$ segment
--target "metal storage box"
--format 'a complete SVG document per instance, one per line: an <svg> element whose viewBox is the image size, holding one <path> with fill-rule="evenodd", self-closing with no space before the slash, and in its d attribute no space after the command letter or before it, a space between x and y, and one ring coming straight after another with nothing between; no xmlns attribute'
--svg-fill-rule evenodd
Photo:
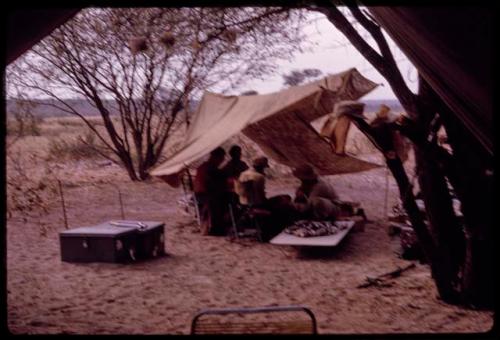
<svg viewBox="0 0 500 340"><path fill-rule="evenodd" d="M148 221L143 223L143 227L137 229L135 255L137 259L145 259L157 257L165 254L164 241L165 238L164 233L164 224L160 222Z"/></svg>
<svg viewBox="0 0 500 340"><path fill-rule="evenodd" d="M127 262L139 259L145 259L161 255L165 253L164 246L164 224L160 222L114 221L109 221L96 226L82 227L64 231L59 234L60 238L61 256L62 261L71 262Z"/></svg>

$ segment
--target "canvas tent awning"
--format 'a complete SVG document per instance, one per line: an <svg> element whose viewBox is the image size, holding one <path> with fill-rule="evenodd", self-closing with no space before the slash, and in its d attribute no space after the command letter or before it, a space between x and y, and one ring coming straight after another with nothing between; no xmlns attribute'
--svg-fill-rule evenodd
<svg viewBox="0 0 500 340"><path fill-rule="evenodd" d="M355 100L373 90L377 84L363 77L355 68L303 85L291 87L285 90L270 94L245 96L225 96L205 91L188 132L183 147L167 161L149 172L154 176L165 176L177 173L235 135L242 131L259 145L268 156L279 162L292 167L307 162L314 166L322 175L368 170L378 165L347 156L334 154L329 143L320 137L310 124L312 120L330 113L335 103L342 100Z"/></svg>

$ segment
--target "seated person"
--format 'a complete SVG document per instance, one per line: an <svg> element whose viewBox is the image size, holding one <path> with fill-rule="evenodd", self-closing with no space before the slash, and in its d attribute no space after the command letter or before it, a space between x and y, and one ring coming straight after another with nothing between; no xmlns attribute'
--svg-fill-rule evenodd
<svg viewBox="0 0 500 340"><path fill-rule="evenodd" d="M351 204L341 201L337 193L331 184L319 177L313 168L308 164L303 164L293 170L293 175L302 182L296 192L296 196L294 202L295 207L300 213L302 219L325 220L334 220L343 216L352 214L352 209Z"/></svg>
<svg viewBox="0 0 500 340"><path fill-rule="evenodd" d="M255 159L252 164L252 168L246 170L241 173L238 179L235 183L235 190L239 197L240 204L245 205L262 206L266 202L265 183L265 169L269 167L267 157L260 157Z"/></svg>
<svg viewBox="0 0 500 340"><path fill-rule="evenodd" d="M266 197L265 184L265 169L269 167L267 157L260 157L255 159L252 164L252 168L245 171L240 174L238 181L235 182L235 190L239 197L240 204L244 206L250 206L257 209L262 228L262 238L266 241L278 234L287 225L291 223L295 215L295 210L291 201L291 197L287 195L280 195L269 198Z"/></svg>

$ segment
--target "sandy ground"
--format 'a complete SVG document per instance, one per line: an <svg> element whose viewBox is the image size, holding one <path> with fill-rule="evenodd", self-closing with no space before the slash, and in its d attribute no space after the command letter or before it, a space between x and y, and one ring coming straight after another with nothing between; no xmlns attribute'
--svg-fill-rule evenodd
<svg viewBox="0 0 500 340"><path fill-rule="evenodd" d="M189 334L191 319L200 308L211 307L264 306L298 304L310 307L317 317L319 333L385 333L484 332L492 327L492 312L470 310L444 304L436 298L436 290L428 266L416 262L416 268L407 271L400 277L390 281L390 287L355 288L369 276L375 276L410 264L396 255L398 239L389 237L383 224L386 180L384 167L359 174L330 177L343 199L361 201L370 221L363 232L350 233L339 247L318 255L303 252L295 248L256 243L243 244L233 243L226 238L199 235L193 219L180 211L177 201L182 195L182 190L171 188L162 182L154 180L149 183L133 183L115 166L101 167L78 163L64 170L64 189L70 227L92 225L120 217L117 188L122 191L127 219L164 221L166 225L166 257L130 264L112 264L104 263L76 264L61 262L58 233L64 229L60 201L51 202L49 213L37 219L14 216L7 223L7 290L8 327L13 334L44 334L67 333L94 334ZM292 178L268 182L268 194L292 193L296 182ZM392 179L389 183L389 207L397 201L397 187Z"/></svg>

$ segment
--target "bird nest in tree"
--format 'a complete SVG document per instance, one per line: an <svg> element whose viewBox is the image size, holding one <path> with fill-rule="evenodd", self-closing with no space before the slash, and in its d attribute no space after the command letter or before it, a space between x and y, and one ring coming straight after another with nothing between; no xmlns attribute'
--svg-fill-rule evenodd
<svg viewBox="0 0 500 340"><path fill-rule="evenodd" d="M161 43L165 45L165 47L172 47L175 43L176 41L174 35L170 32L167 31L162 34L159 39Z"/></svg>
<svg viewBox="0 0 500 340"><path fill-rule="evenodd" d="M197 39L193 40L193 41L191 45L193 49L197 50L201 48L202 46L200 42Z"/></svg>
<svg viewBox="0 0 500 340"><path fill-rule="evenodd" d="M147 45L147 41L145 37L134 37L129 40L129 46L131 50L132 53L134 54L145 51L148 47Z"/></svg>
<svg viewBox="0 0 500 340"><path fill-rule="evenodd" d="M223 35L224 39L231 43L234 43L236 40L238 35L236 31L234 30L229 29L225 31L224 31Z"/></svg>

